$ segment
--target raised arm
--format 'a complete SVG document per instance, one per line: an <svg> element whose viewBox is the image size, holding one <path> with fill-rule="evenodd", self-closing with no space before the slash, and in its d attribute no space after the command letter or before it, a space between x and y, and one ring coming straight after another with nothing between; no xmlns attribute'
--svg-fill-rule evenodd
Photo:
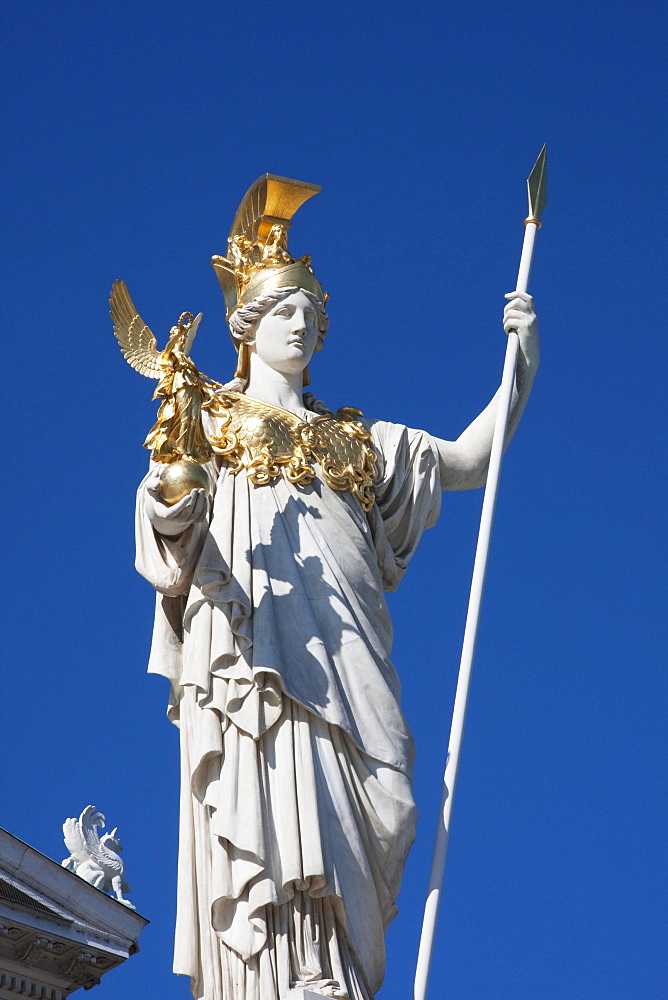
<svg viewBox="0 0 668 1000"><path fill-rule="evenodd" d="M434 438L439 453L442 490L467 490L483 486L486 480L497 408L498 391L488 405L455 441ZM504 296L509 300L505 308L503 325L506 331L515 330L519 337L519 350L505 446L507 447L518 425L530 393L538 366L540 354L538 325L533 306L533 299L529 294L516 291Z"/></svg>

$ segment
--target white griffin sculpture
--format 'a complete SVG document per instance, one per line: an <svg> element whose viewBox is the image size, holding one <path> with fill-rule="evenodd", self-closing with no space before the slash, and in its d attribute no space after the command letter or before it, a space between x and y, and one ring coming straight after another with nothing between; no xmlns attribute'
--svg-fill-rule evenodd
<svg viewBox="0 0 668 1000"><path fill-rule="evenodd" d="M116 835L117 828L99 838L97 827L105 827L105 816L92 804L84 809L79 818L68 818L63 825L63 832L66 845L71 855L62 862L62 866L75 873L94 886L106 892L113 892L118 901L131 908L135 908L129 900L125 899L123 894L130 891L130 887L124 878L124 863L120 856L122 846Z"/></svg>

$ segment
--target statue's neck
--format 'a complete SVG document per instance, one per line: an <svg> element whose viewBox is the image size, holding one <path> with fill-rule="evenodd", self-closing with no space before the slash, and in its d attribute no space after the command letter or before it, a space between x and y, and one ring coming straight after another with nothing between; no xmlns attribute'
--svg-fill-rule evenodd
<svg viewBox="0 0 668 1000"><path fill-rule="evenodd" d="M278 407L294 412L299 412L305 410L302 396L303 388L303 372L285 373L275 371L253 353L250 359L250 375L246 390L247 394L252 397Z"/></svg>

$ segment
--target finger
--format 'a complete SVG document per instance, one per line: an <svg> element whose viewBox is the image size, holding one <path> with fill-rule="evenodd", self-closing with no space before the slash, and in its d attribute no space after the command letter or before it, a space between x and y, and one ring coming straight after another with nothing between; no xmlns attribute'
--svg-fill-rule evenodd
<svg viewBox="0 0 668 1000"><path fill-rule="evenodd" d="M529 316L526 314L513 311L513 312L505 316L504 315L503 324L505 326L512 325L524 328L528 328L533 325L533 317Z"/></svg>
<svg viewBox="0 0 668 1000"><path fill-rule="evenodd" d="M519 298L514 298L509 301L504 308L504 312L510 309L518 309L525 313L533 313L533 302L524 300Z"/></svg>
<svg viewBox="0 0 668 1000"><path fill-rule="evenodd" d="M522 318L514 317L508 317L504 320L503 325L504 329L512 328L526 330L532 325Z"/></svg>
<svg viewBox="0 0 668 1000"><path fill-rule="evenodd" d="M207 501L205 496L199 495L196 502L194 513L197 520L202 519L206 515L208 507Z"/></svg>
<svg viewBox="0 0 668 1000"><path fill-rule="evenodd" d="M503 324L511 320L516 322L520 322L523 326L530 326L536 321L536 317L534 313L530 312L525 312L513 309L504 313L503 320Z"/></svg>
<svg viewBox="0 0 668 1000"><path fill-rule="evenodd" d="M529 328L527 324L524 324L516 320L511 320L503 324L503 327L506 332L513 330L519 334L520 333L524 334L528 332Z"/></svg>
<svg viewBox="0 0 668 1000"><path fill-rule="evenodd" d="M201 488L195 488L190 492L189 497L193 504L193 505L197 503L202 501L206 495L205 491Z"/></svg>
<svg viewBox="0 0 668 1000"><path fill-rule="evenodd" d="M170 506L170 515L179 520L187 519L191 512L194 505L192 494L192 492Z"/></svg>
<svg viewBox="0 0 668 1000"><path fill-rule="evenodd" d="M164 498L162 494L161 485L159 481L155 485L147 486L147 492L152 499L156 502L163 504L165 503Z"/></svg>
<svg viewBox="0 0 668 1000"><path fill-rule="evenodd" d="M199 488L192 490L188 496L181 512L181 516L189 519L193 519L201 517L207 507L207 503L206 490Z"/></svg>
<svg viewBox="0 0 668 1000"><path fill-rule="evenodd" d="M523 301L528 302L532 302L532 296L528 293L517 290L504 294L504 298L508 299L517 298Z"/></svg>

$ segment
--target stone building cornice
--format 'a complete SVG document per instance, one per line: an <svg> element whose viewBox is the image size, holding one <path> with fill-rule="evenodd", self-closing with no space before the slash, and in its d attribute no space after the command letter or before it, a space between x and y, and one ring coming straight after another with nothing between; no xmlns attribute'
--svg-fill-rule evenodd
<svg viewBox="0 0 668 1000"><path fill-rule="evenodd" d="M137 942L141 931L148 921L134 910L122 904L0 828L0 1000L12 1000L19 997L38 997L42 1000L63 1000L79 988L90 989L106 974L139 950Z"/></svg>

